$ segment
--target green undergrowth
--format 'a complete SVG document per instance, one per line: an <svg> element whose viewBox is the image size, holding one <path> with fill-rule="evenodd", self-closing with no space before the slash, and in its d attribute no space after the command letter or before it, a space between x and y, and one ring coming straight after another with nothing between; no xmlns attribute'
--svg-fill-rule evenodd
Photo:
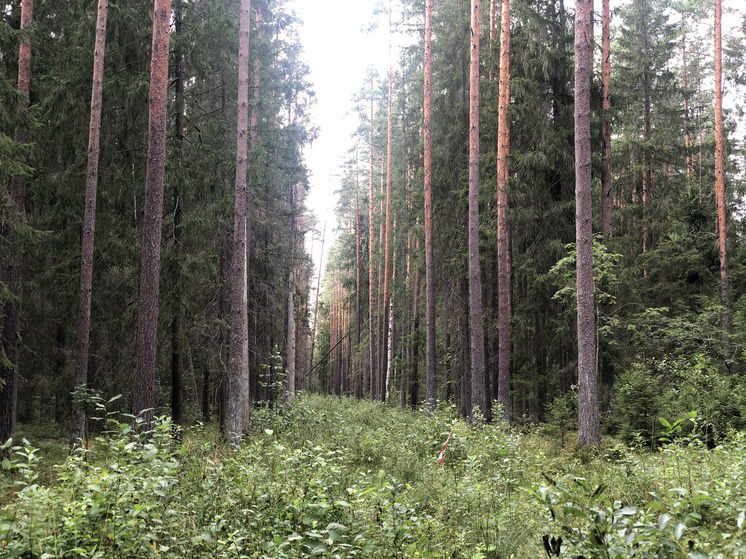
<svg viewBox="0 0 746 559"><path fill-rule="evenodd" d="M290 410L255 410L241 448L229 447L220 441L212 425L187 428L181 443L173 437L174 427L163 417L148 438L139 438L131 431L129 418L109 415L104 433L92 440L88 451L77 451L47 476L42 451L29 442L5 444L2 468L4 494L14 494L0 509L0 557L221 557L420 557L477 558L598 557L745 557L744 513L746 509L746 437L736 433L712 451L698 442L695 426L686 438L677 438L679 423L665 423L667 436L655 452L608 442L599 450L561 449L558 441L498 424L476 427L460 420L454 410L445 406L429 417L424 412L404 411L385 404L301 395ZM451 431L442 466L436 461Z"/></svg>

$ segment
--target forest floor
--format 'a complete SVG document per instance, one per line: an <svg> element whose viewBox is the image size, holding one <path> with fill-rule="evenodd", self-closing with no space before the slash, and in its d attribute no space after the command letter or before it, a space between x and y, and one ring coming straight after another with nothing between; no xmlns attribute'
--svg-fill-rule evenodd
<svg viewBox="0 0 746 559"><path fill-rule="evenodd" d="M290 409L255 409L242 447L227 447L219 438L213 425L186 428L182 442L174 441L172 424L161 418L148 442L134 437L126 419L110 413L88 449L67 458L66 437L28 426L19 426L16 446L6 445L0 484L0 557L403 557L497 558L578 557L743 557L746 552L746 436L738 433L712 450L698 440L696 419L670 424L666 439L654 451L606 439L600 449L580 449L566 441L564 449L549 425L529 431L498 423L475 427L460 419L454 408L444 407L431 416L381 403L302 395ZM436 463L447 440L442 463ZM679 430L687 421L692 429Z"/></svg>

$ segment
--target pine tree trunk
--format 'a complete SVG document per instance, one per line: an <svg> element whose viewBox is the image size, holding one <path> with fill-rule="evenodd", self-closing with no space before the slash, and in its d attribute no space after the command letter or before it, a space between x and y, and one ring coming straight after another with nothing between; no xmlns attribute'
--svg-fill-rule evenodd
<svg viewBox="0 0 746 559"><path fill-rule="evenodd" d="M177 0L175 19L175 30L178 40L174 50L175 72L175 92L176 96L175 117L175 133L176 149L179 167L178 174L173 190L174 215L173 219L174 261L174 291L173 314L171 324L171 400L172 420L175 425L183 425L183 385L181 335L182 304L181 295L181 255L183 251L182 231L183 211L183 200L182 193L184 189L182 169L184 160L183 153L184 127L184 87L182 39L183 17L182 0Z"/></svg>
<svg viewBox="0 0 746 559"><path fill-rule="evenodd" d="M369 271L369 378L369 385L368 390L371 399L375 398L376 355L375 332L375 314L374 273L374 164L373 141L373 125L374 112L373 101L371 98L370 105L370 116L369 149L370 164L369 171L370 175L369 190L369 259L368 263ZM371 79L371 90L373 84Z"/></svg>
<svg viewBox="0 0 746 559"><path fill-rule="evenodd" d="M308 387L309 393L312 389L312 374L314 365L313 361L315 346L317 323L320 285L323 267L323 260L326 226L326 222L325 221L322 236L317 283L315 301L313 324L311 336L311 345L308 376Z"/></svg>
<svg viewBox="0 0 746 559"><path fill-rule="evenodd" d="M594 314L593 253L591 171L591 144L590 139L591 119L590 96L590 70L591 44L588 32L588 22L591 16L592 0L576 0L575 39L575 146L577 289L578 368L579 410L579 421L578 436L580 446L600 444L600 435L597 396L596 359L596 342Z"/></svg>
<svg viewBox="0 0 746 559"><path fill-rule="evenodd" d="M383 313L384 313L382 353L383 359L381 370L382 374L379 398L383 402L386 397L386 378L388 374L389 364L388 353L389 327L390 279L391 263L390 259L391 253L390 241L391 237L391 186L392 178L391 174L392 168L392 122L393 118L392 109L393 94L392 83L391 38L389 44L388 100L387 154L386 181L386 193L384 265ZM391 35L391 2L389 2L389 38Z"/></svg>
<svg viewBox="0 0 746 559"><path fill-rule="evenodd" d="M480 0L472 0L471 13L470 82L469 161L469 202L468 239L469 251L468 261L471 365L471 406L469 417L474 420L476 411L485 416L488 412L485 385L485 370L484 339L482 319L483 310L479 248L479 180L480 176L479 161L479 73L480 51Z"/></svg>
<svg viewBox="0 0 746 559"><path fill-rule="evenodd" d="M8 262L8 275L7 288L10 295L4 306L4 321L1 340L0 379L0 444L12 436L15 428L17 411L18 373L20 351L21 303L23 294L21 276L21 269L23 250L15 227L22 227L25 221L25 180L23 176L16 175L11 178L10 185L11 202L16 225L11 227L7 240L10 251ZM22 109L27 108L30 95L31 65L31 39L27 36L21 42L19 50L17 89L21 98L20 105ZM21 30L31 26L33 17L33 0L21 0ZM26 131L18 126L15 131L15 142L24 145L27 141Z"/></svg>
<svg viewBox="0 0 746 559"><path fill-rule="evenodd" d="M727 223L724 174L723 121L722 60L722 0L715 0L715 43L714 47L715 55L715 185L716 194L719 249L722 311L721 322L723 330L727 332L730 330L730 306L728 260L727 255Z"/></svg>
<svg viewBox="0 0 746 559"><path fill-rule="evenodd" d="M81 247L81 273L78 318L77 358L75 380L76 389L86 387L88 380L88 367L92 289L94 246L100 141L103 81L108 4L108 0L99 0L98 7L94 53L94 59L88 153L83 231ZM74 403L73 407L71 437L71 447L78 445L85 439L86 427L86 416L80 406Z"/></svg>
<svg viewBox="0 0 746 559"><path fill-rule="evenodd" d="M602 135L603 157L602 184L602 201L601 205L602 219L602 233L605 238L612 238L612 187L611 164L611 155L610 74L611 67L610 60L610 0L603 0L602 11Z"/></svg>
<svg viewBox="0 0 746 559"><path fill-rule="evenodd" d="M508 175L507 158L510 148L510 136L507 115L510 97L510 0L503 0L502 5L498 127L497 172L497 198L498 270L498 299L499 315L497 403L502 407L501 419L509 420L511 407L510 386L510 367L511 355L510 336L511 296L512 284L510 260L510 234L507 218L508 197L507 192L507 181Z"/></svg>
<svg viewBox="0 0 746 559"><path fill-rule="evenodd" d="M287 326L286 355L287 371L286 400L288 404L292 403L296 389L296 358L295 305L295 280L296 268L295 263L297 215L295 188L291 185L289 205L291 213L289 243L288 275L287 294ZM302 186L298 183L298 190Z"/></svg>
<svg viewBox="0 0 746 559"><path fill-rule="evenodd" d="M155 402L155 382L158 320L162 217L166 155L166 129L167 121L169 43L171 8L171 0L155 0L153 12L153 32L151 60L149 118L149 135L144 209L142 232L142 249L140 273L139 300L136 341L136 366L133 399L133 414L142 418L142 429L149 430L152 425Z"/></svg>
<svg viewBox="0 0 746 559"><path fill-rule="evenodd" d="M435 407L437 399L436 354L435 293L434 262L433 219L432 184L432 137L431 114L432 92L432 0L426 0L425 49L424 100L424 124L423 128L424 148L424 186L425 244L426 336L425 358L426 362L426 409L431 412Z"/></svg>
<svg viewBox="0 0 746 559"><path fill-rule="evenodd" d="M226 418L226 431L227 439L230 443L239 444L245 427L244 422L248 409L249 401L248 355L247 290L247 165L249 101L249 56L250 0L241 0L239 36L237 148L234 211L233 253L230 276L231 290L231 340L230 345L228 406Z"/></svg>

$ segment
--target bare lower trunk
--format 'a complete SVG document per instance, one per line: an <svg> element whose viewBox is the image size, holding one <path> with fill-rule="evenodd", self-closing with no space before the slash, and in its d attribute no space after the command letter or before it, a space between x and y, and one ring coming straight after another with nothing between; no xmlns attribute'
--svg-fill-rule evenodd
<svg viewBox="0 0 746 559"><path fill-rule="evenodd" d="M431 109L432 87L432 0L426 0L425 53L424 102L424 124L423 128L424 150L424 184L425 240L426 326L426 349L425 353L426 367L426 407L430 412L435 408L437 397L436 358L435 292L434 269L433 214L432 189L432 144Z"/></svg>
<svg viewBox="0 0 746 559"><path fill-rule="evenodd" d="M722 105L723 101L722 82L722 0L716 0L715 7L715 139L715 168L718 234L719 240L719 250L722 310L721 321L723 330L727 332L730 330L730 312L729 279L727 251L727 231L724 171L723 134L723 110Z"/></svg>
<svg viewBox="0 0 746 559"><path fill-rule="evenodd" d="M485 384L485 369L484 340L482 318L482 296L479 245L479 115L480 13L479 0L472 0L471 17L470 96L469 151L469 252L468 261L471 363L471 402L470 419L474 420L477 414L486 415L488 411Z"/></svg>
<svg viewBox="0 0 746 559"><path fill-rule="evenodd" d="M153 12L153 35L151 61L148 150L145 197L142 233L142 249L140 273L139 300L136 340L136 366L133 399L133 413L142 418L142 429L149 430L152 425L155 403L155 383L159 298L159 282L161 246L162 217L166 155L166 137L168 90L168 73L171 8L171 0L155 0Z"/></svg>
<svg viewBox="0 0 746 559"><path fill-rule="evenodd" d="M88 380L88 367L93 265L99 156L105 43L108 7L108 0L99 0L95 39L91 105L85 202L81 251L81 274L78 319L77 355L75 381L76 389L86 387ZM86 428L86 414L79 405L74 402L73 407L71 438L71 446L79 445L85 438Z"/></svg>
<svg viewBox="0 0 746 559"><path fill-rule="evenodd" d="M249 50L250 0L241 0L239 39L237 144L234 219L233 256L230 275L231 291L231 337L229 363L229 381L228 402L226 418L226 433L228 441L236 444L240 443L244 427L244 419L248 411L249 399L248 358L247 289L247 158L248 145L249 85L248 78Z"/></svg>
<svg viewBox="0 0 746 559"><path fill-rule="evenodd" d="M511 407L510 386L510 363L511 357L510 334L511 299L510 234L507 218L508 197L507 192L507 181L508 175L507 158L510 148L510 138L507 115L510 98L510 0L503 0L502 5L500 72L499 83L498 145L497 154L497 185L498 284L499 331L498 336L498 373L497 402L501 407L501 419L509 420Z"/></svg>
<svg viewBox="0 0 746 559"><path fill-rule="evenodd" d="M587 30L592 6L592 0L576 0L575 73L575 138L576 212L577 288L578 370L579 408L579 423L578 436L580 446L600 444L600 435L596 383L596 344L594 312L593 257L591 171L591 151L590 132L591 120L590 97L590 65L591 45Z"/></svg>
<svg viewBox="0 0 746 559"><path fill-rule="evenodd" d="M4 321L1 340L2 345L0 349L4 358L0 366L0 445L13 435L16 422L18 380L18 371L20 351L21 306L22 296L21 267L23 251L16 229L23 226L25 219L25 180L23 176L13 176L10 182L11 200L15 223L9 231L7 240L10 251L8 262L8 273L7 288L10 295L4 306ZM31 39L27 36L22 41L19 48L18 73L17 89L21 96L21 108L28 107L31 73ZM33 5L32 0L21 0L21 30L32 25ZM15 132L15 142L24 145L27 141L26 131L18 127Z"/></svg>

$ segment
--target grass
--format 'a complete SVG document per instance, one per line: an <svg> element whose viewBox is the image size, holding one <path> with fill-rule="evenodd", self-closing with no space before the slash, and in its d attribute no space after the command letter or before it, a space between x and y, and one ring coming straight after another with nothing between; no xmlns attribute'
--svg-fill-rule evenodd
<svg viewBox="0 0 746 559"><path fill-rule="evenodd" d="M110 419L108 432L92 441L91 450L68 457L65 437L51 440L20 430L35 443L14 450L13 460L6 460L0 510L0 555L11 557L363 557L535 558L548 555L544 545L562 538L561 557L743 557L746 550L744 518L746 507L746 438L740 433L710 451L694 435L668 443L653 452L630 448L608 439L600 449L561 448L555 438L498 424L476 427L461 420L453 408L444 407L428 418L422 411L403 411L387 404L301 395L290 410L255 410L242 447L226 447L212 425L187 428L182 445L173 441L170 422L161 419L150 441L136 440L126 423ZM443 468L435 462L450 432Z"/></svg>

